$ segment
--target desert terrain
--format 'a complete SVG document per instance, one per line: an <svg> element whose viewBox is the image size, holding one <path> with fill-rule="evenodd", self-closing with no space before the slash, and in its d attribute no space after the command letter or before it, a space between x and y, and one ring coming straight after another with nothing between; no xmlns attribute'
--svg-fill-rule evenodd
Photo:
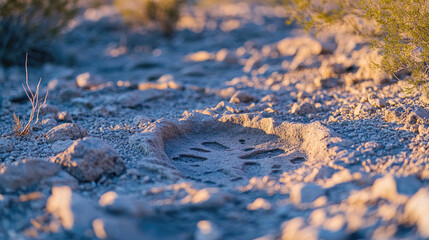
<svg viewBox="0 0 429 240"><path fill-rule="evenodd" d="M28 119L31 105L21 84L25 82L25 64L8 69L8 78L0 77L0 239L194 239L198 240L245 239L271 240L283 239L429 239L429 100L422 92L405 93L409 82L381 73L370 64L379 57L365 40L340 29L329 30L313 36L295 25L286 25L284 7L242 3L220 4L205 8L190 6L185 9L173 37L165 37L157 31L135 31L126 27L112 7L89 9L75 20L59 46L63 51L66 64L46 64L28 69L30 86L33 90L41 76L41 96L48 92L47 103L40 110L40 120L27 136L16 136L13 115Z"/></svg>

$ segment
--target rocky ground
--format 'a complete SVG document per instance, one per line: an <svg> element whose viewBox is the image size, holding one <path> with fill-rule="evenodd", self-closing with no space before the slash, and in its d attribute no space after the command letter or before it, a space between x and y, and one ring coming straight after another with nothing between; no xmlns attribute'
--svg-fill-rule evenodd
<svg viewBox="0 0 429 240"><path fill-rule="evenodd" d="M31 106L21 86L25 78L24 66L11 69L8 82L0 78L0 239L191 239L204 240L227 239L429 239L429 134L429 100L418 91L408 94L403 91L409 87L406 73L396 80L370 67L379 58L363 40L338 29L312 37L295 26L286 26L282 7L260 6L241 3L200 9L188 8L180 21L175 38L163 38L159 33L128 30L110 7L87 10L64 38L64 52L73 58L71 66L46 64L43 68L30 68L30 83L33 87L42 75L42 94L49 90L47 105L40 110L41 120L27 136L16 136L13 131L13 113L28 119Z"/></svg>

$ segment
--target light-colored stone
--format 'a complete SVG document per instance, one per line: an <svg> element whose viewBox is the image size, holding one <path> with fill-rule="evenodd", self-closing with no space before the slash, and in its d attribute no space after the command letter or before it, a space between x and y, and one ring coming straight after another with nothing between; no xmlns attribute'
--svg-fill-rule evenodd
<svg viewBox="0 0 429 240"><path fill-rule="evenodd" d="M79 88L91 88L96 87L100 85L104 82L102 78L94 76L87 72L81 74L76 77L76 82Z"/></svg>
<svg viewBox="0 0 429 240"><path fill-rule="evenodd" d="M58 141L70 140L74 140L82 138L88 135L88 134L87 130L80 126L74 123L65 123L51 129L51 130L46 133L46 137L45 138L47 142L52 143Z"/></svg>
<svg viewBox="0 0 429 240"><path fill-rule="evenodd" d="M9 164L2 167L0 176L0 192L16 192L16 191L29 189L33 187L39 187L43 188L47 186L51 186L59 184L67 184L73 188L77 186L77 181L74 179L67 176L69 174L62 174L61 170L58 166L47 161L41 160L25 160L20 163Z"/></svg>
<svg viewBox="0 0 429 240"><path fill-rule="evenodd" d="M74 120L73 119L70 113L63 111L58 113L57 113L56 117L58 121L66 122L70 122Z"/></svg>
<svg viewBox="0 0 429 240"><path fill-rule="evenodd" d="M67 150L51 158L50 161L59 164L68 172L79 180L82 181L95 181L104 175L110 176L111 175L120 175L125 169L125 165L119 153L111 146L102 140L91 137L87 137L76 141Z"/></svg>
<svg viewBox="0 0 429 240"><path fill-rule="evenodd" d="M221 232L213 222L205 220L204 220L197 222L197 230L195 234L195 240L220 240L222 236Z"/></svg>

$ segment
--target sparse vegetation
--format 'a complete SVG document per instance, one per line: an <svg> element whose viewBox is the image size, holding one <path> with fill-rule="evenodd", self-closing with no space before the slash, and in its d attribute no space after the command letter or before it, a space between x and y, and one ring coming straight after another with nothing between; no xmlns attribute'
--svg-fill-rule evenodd
<svg viewBox="0 0 429 240"><path fill-rule="evenodd" d="M373 47L379 49L384 58L381 63L376 66L381 69L395 76L395 73L406 71L411 73L410 81L415 87L423 90L428 94L429 68L429 5L427 1L423 0L372 0L368 1L360 0L339 0L327 1L305 0L284 0L285 6L290 17L289 23L296 22L303 25L305 29L319 31L330 25L338 23L346 23L354 27L353 29L358 33L369 38Z"/></svg>
<svg viewBox="0 0 429 240"><path fill-rule="evenodd" d="M20 64L26 52L30 53L32 57L31 64L36 64L51 61L55 61L58 54L52 47L52 40L57 37L75 15L77 10L76 5L77 0L4 0L0 2L0 64L7 68L13 65Z"/></svg>
<svg viewBox="0 0 429 240"><path fill-rule="evenodd" d="M13 130L16 136L25 136L31 133L34 127L39 121L39 114L42 107L45 106L47 100L48 92L46 94L44 98L40 98L40 93L39 95L40 90L41 78L39 81L36 88L35 92L32 91L29 84L28 69L28 56L26 56L26 61L25 65L26 73L26 79L25 86L23 83L22 86L32 106L32 109L28 121L25 121L25 117L22 122L13 112L14 123Z"/></svg>
<svg viewBox="0 0 429 240"><path fill-rule="evenodd" d="M178 20L180 16L180 12L181 8L186 2L186 0L115 0L114 4L121 14L126 22L133 26L144 24L160 29L166 36L172 35L175 29Z"/></svg>

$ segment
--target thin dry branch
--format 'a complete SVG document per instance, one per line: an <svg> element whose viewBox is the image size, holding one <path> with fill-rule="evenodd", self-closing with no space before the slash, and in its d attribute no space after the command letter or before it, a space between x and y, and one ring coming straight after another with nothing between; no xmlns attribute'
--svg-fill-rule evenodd
<svg viewBox="0 0 429 240"><path fill-rule="evenodd" d="M15 124L14 129L15 134L19 136L24 136L30 134L33 128L39 121L39 116L40 110L46 103L48 94L48 90L42 103L39 97L40 86L42 79L40 78L35 91L34 94L29 85L28 68L28 53L26 56L25 68L26 74L26 84L21 84L32 106L32 108L28 122L24 126L25 120L21 123L19 119L14 113L14 120Z"/></svg>

